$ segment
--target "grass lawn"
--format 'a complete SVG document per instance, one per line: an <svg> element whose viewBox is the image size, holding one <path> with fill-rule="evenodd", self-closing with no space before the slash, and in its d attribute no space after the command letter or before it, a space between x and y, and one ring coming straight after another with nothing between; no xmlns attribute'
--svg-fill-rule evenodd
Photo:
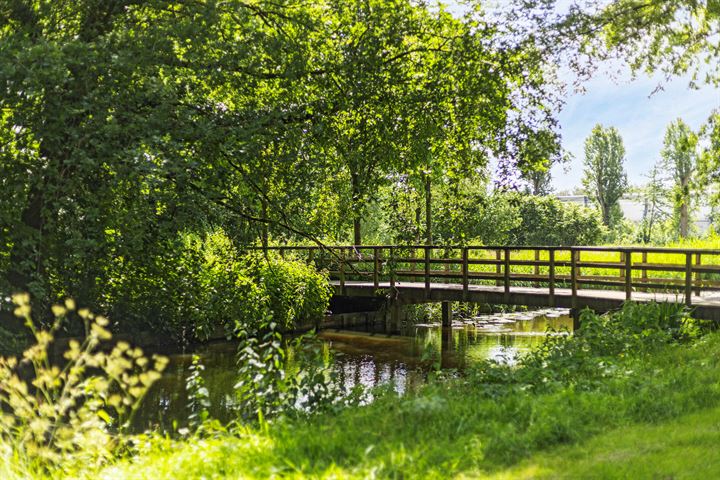
<svg viewBox="0 0 720 480"><path fill-rule="evenodd" d="M556 448L536 455L516 467L490 476L492 480L561 478L574 479L582 478L613 479L715 479L720 477L720 408L714 408L683 416L668 422L652 425L640 425L613 430L576 446Z"/></svg>

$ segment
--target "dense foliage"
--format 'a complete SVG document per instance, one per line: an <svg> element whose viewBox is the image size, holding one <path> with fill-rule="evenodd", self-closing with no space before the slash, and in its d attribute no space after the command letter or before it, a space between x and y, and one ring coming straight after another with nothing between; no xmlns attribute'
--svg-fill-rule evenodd
<svg viewBox="0 0 720 480"><path fill-rule="evenodd" d="M304 262L281 258L276 254L263 254L239 251L222 230L214 230L203 235L183 233L167 245L164 256L153 259L150 265L127 265L114 271L98 289L103 305L113 319L112 328L127 331L146 331L170 336L179 341L205 340L210 334L219 335L230 334L244 325L259 325L270 315L284 329L303 324L312 326L326 311L331 293L325 275Z"/></svg>
<svg viewBox="0 0 720 480"><path fill-rule="evenodd" d="M393 174L403 174L422 185L485 166L491 155L502 160L505 169L530 170L558 154L558 139L550 107L556 101L551 71L532 41L506 42L494 21L479 9L461 20L442 9L406 0L295 1L94 1L60 2L0 1L0 186L0 291L29 291L39 312L67 294L106 313L118 306L133 319L130 303L165 317L176 307L173 322L189 322L203 306L199 286L185 279L188 269L200 261L186 235L204 236L221 227L238 246L278 239L302 240L319 237L361 242L360 221L377 192ZM164 296L164 287L171 293L187 289L184 298L151 308L152 296Z"/></svg>
<svg viewBox="0 0 720 480"><path fill-rule="evenodd" d="M491 195L476 193L450 199L441 203L438 218L438 236L449 243L460 243L494 245L592 245L603 241L605 231L596 212L591 209L572 203L565 203L551 196L537 196L514 193L497 192Z"/></svg>

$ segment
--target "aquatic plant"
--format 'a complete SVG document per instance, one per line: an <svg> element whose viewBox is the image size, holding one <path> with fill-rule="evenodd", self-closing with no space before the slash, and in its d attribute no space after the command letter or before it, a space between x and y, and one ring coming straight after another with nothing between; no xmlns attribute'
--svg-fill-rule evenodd
<svg viewBox="0 0 720 480"><path fill-rule="evenodd" d="M312 333L299 336L284 342L276 322L270 320L265 328L254 332L243 330L239 333L240 343L238 350L238 380L235 386L238 415L246 421L258 420L262 422L267 418L280 415L292 415L310 413L359 402L362 392L348 392L339 380L332 366L332 358L327 345L317 341Z"/></svg>
<svg viewBox="0 0 720 480"><path fill-rule="evenodd" d="M186 387L188 398L188 405L190 412L188 419L190 428L197 430L209 419L210 397L202 375L205 369L204 365L200 361L199 355L193 355L191 364L189 368L190 373L186 381Z"/></svg>

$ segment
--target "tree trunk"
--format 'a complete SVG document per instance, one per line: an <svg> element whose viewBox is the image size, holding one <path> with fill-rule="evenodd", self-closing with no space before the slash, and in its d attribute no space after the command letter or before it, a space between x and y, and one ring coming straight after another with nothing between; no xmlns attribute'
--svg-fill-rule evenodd
<svg viewBox="0 0 720 480"><path fill-rule="evenodd" d="M610 227L610 213L611 207L603 203L600 204L601 208L602 220L604 225L608 227Z"/></svg>
<svg viewBox="0 0 720 480"><path fill-rule="evenodd" d="M425 197L426 219L426 245L433 245L432 228L432 204L431 183L431 179L430 174L426 174L425 181Z"/></svg>
<svg viewBox="0 0 720 480"><path fill-rule="evenodd" d="M689 227L689 211L687 203L687 199L685 199L682 204L680 208L680 237L685 239L688 235Z"/></svg>
<svg viewBox="0 0 720 480"><path fill-rule="evenodd" d="M15 292L24 292L28 290L28 285L32 278L32 272L41 270L41 260L39 256L41 249L40 243L43 225L42 211L44 202L42 190L36 186L32 186L28 196L28 202L21 215L20 228L26 232L22 236L23 242L17 242L13 247L10 253L10 268L8 274L8 281ZM32 238L31 243L27 242L28 238ZM31 264L32 268L23 268Z"/></svg>
<svg viewBox="0 0 720 480"><path fill-rule="evenodd" d="M352 200L351 204L353 219L353 244L357 246L362 245L361 230L361 206L359 205L360 201L360 189L358 175L352 171L351 176L351 182Z"/></svg>
<svg viewBox="0 0 720 480"><path fill-rule="evenodd" d="M263 249L266 253L268 246L269 240L268 225L266 222L262 222L261 231L261 241ZM267 219L268 206L267 201L264 197L261 200L261 214L263 219Z"/></svg>
<svg viewBox="0 0 720 480"><path fill-rule="evenodd" d="M360 216L354 213L353 225L353 230L354 236L353 245L357 246L361 245L361 220Z"/></svg>

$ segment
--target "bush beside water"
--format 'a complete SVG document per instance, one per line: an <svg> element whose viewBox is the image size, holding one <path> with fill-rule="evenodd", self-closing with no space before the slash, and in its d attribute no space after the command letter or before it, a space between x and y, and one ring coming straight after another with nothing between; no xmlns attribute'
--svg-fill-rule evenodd
<svg viewBox="0 0 720 480"><path fill-rule="evenodd" d="M134 268L132 276L119 276L111 284L108 304L112 306L113 317L123 322L116 327L122 331L144 329L171 335L180 340L188 341L201 340L223 327L229 336L238 328L256 327L270 315L281 328L291 328L297 324L313 324L322 317L327 309L331 293L326 274L301 261L290 258L284 259L272 252L240 253L223 231L217 231L203 236L187 233L181 237L181 244L172 259L162 266L162 270L151 275L136 275L139 270Z"/></svg>

